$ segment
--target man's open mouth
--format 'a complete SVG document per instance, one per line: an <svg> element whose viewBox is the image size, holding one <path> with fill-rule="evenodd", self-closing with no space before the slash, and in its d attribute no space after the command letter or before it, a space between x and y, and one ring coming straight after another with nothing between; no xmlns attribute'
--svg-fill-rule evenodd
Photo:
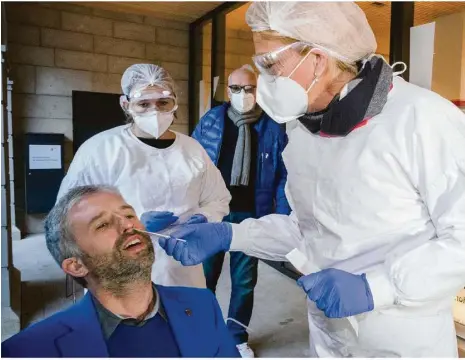
<svg viewBox="0 0 465 360"><path fill-rule="evenodd" d="M123 250L131 250L140 248L144 246L145 246L145 242L141 240L138 236L134 236L134 235L130 237L130 238L123 246Z"/></svg>

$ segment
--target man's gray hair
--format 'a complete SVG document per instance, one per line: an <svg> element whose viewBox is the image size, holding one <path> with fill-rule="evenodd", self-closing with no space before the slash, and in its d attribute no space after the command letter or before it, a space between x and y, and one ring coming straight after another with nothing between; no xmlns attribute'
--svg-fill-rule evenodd
<svg viewBox="0 0 465 360"><path fill-rule="evenodd" d="M69 190L55 205L46 218L45 223L45 235L47 248L60 267L65 259L73 257L81 257L82 253L77 244L68 219L69 211L86 196L104 192L108 192L122 196L116 188L105 185L88 185L75 187Z"/></svg>

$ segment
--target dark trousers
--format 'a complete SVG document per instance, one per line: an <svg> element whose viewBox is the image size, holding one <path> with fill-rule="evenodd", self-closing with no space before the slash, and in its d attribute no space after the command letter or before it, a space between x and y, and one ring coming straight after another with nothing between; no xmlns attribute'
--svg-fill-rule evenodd
<svg viewBox="0 0 465 360"><path fill-rule="evenodd" d="M232 318L247 326L249 325L252 313L254 298L254 288L257 282L258 272L258 259L247 255L241 252L230 252L230 268L232 288L228 316L228 318ZM225 254L226 253L222 252L210 258L203 263L204 271L208 288L215 293L218 280L220 276L224 260ZM232 321L228 321L227 325L229 330L235 339L236 344L240 344L248 341L248 333L243 327ZM223 220L234 223L239 223L244 220L254 216L250 213L232 213Z"/></svg>

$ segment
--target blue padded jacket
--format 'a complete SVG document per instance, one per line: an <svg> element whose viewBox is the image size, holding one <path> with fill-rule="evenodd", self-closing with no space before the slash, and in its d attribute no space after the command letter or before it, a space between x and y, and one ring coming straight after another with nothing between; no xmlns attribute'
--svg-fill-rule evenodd
<svg viewBox="0 0 465 360"><path fill-rule="evenodd" d="M283 214L288 215L291 210L287 201L284 190L287 177L287 173L282 158L282 152L287 144L287 137L285 132L280 125L273 121L267 114L263 113L260 119L254 125L259 140L255 190L256 218L260 217L273 213ZM205 149L214 164L217 165L221 150L225 121L230 103L225 103L208 111L200 120L192 135Z"/></svg>

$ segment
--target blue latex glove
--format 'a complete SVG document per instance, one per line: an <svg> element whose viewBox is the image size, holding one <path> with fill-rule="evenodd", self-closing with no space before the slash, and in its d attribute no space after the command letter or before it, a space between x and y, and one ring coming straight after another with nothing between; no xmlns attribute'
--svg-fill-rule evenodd
<svg viewBox="0 0 465 360"><path fill-rule="evenodd" d="M152 232L159 232L163 230L178 220L178 217L171 212L150 211L142 214L141 219L142 224L143 224L147 231Z"/></svg>
<svg viewBox="0 0 465 360"><path fill-rule="evenodd" d="M352 316L373 310L374 306L373 299L369 285L364 274L360 275L356 275L337 269L330 268L299 278L297 282L303 289L311 300L315 302L318 308L325 313L328 318L340 318Z"/></svg>
<svg viewBox="0 0 465 360"><path fill-rule="evenodd" d="M224 223L207 223L188 225L181 225L179 230L172 233L170 238L159 238L159 245L165 250L168 255L173 256L174 259L181 262L185 266L190 266L199 264L217 253L229 250L232 239L232 229L231 224L223 222ZM176 238L184 239L186 242L177 241Z"/></svg>
<svg viewBox="0 0 465 360"><path fill-rule="evenodd" d="M194 224L207 223L208 221L208 219L202 214L194 214L187 220L185 224L189 225Z"/></svg>

